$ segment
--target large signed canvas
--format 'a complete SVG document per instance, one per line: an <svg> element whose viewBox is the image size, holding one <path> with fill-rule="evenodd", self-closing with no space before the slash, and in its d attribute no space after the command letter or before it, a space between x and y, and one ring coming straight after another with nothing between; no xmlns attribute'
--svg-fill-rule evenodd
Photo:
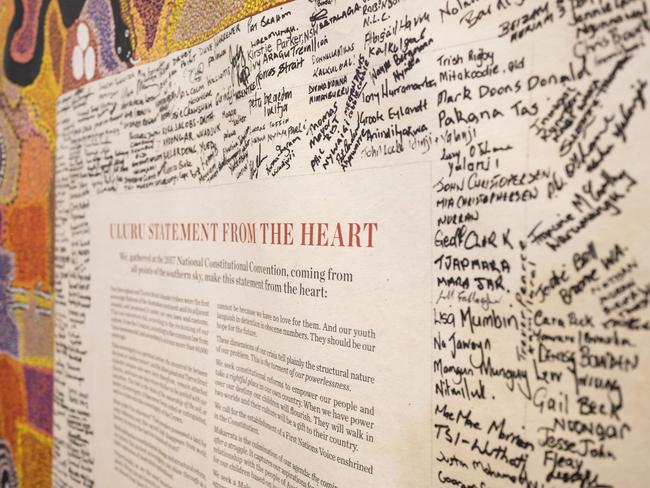
<svg viewBox="0 0 650 488"><path fill-rule="evenodd" d="M56 205L57 386L55 471L59 485L266 487L643 487L649 472L642 455L650 428L644 406L648 397L648 339L647 172L648 15L644 0L419 2L414 0L318 1L297 0L249 17L187 49L67 92L57 102Z"/></svg>
<svg viewBox="0 0 650 488"><path fill-rule="evenodd" d="M646 0L295 0L290 2L243 0L0 0L0 29L3 60L0 75L0 487L131 487L346 488L350 487L585 488L644 487L650 472L643 455L648 436L649 300L647 126L650 21Z"/></svg>

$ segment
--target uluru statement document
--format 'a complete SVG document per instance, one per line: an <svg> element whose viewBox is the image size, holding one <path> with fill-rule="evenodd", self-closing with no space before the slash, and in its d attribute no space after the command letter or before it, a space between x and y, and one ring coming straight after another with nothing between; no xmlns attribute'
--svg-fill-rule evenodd
<svg viewBox="0 0 650 488"><path fill-rule="evenodd" d="M648 227L648 136L649 19L646 0L493 0L420 2L415 0L295 1L238 22L201 44L82 87L59 98L57 120L55 262L57 307L54 480L55 487L374 488L562 488L644 487L650 471L644 455L650 428L650 343Z"/></svg>

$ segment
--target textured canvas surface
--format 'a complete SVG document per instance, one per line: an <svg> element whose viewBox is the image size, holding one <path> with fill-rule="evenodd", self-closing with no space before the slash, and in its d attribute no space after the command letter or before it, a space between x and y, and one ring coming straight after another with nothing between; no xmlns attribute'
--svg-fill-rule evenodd
<svg viewBox="0 0 650 488"><path fill-rule="evenodd" d="M53 365L53 272L52 185L54 169L53 156L56 143L55 103L58 96L85 83L161 57L200 42L234 22L284 2L277 0L0 0L0 45L2 56L0 71L0 467L8 477L10 487L46 487L51 485Z"/></svg>

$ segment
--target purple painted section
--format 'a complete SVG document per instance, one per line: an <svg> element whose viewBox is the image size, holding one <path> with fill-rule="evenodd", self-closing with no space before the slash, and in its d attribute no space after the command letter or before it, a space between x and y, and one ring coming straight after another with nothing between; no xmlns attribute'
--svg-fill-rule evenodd
<svg viewBox="0 0 650 488"><path fill-rule="evenodd" d="M12 280L13 274L13 260L11 255L4 250L0 250L0 352L4 352L17 358L19 353L18 349L19 345L18 329L10 313L10 295L7 289Z"/></svg>
<svg viewBox="0 0 650 488"><path fill-rule="evenodd" d="M25 381L28 403L28 420L34 426L50 435L52 434L53 405L52 406L53 390L53 378L51 373L35 368L24 366Z"/></svg>
<svg viewBox="0 0 650 488"><path fill-rule="evenodd" d="M114 52L115 30L109 0L89 0L86 5L87 13L81 16L81 20L94 27L93 31L96 37L99 47L101 63L105 70L112 73L120 67L120 62Z"/></svg>

